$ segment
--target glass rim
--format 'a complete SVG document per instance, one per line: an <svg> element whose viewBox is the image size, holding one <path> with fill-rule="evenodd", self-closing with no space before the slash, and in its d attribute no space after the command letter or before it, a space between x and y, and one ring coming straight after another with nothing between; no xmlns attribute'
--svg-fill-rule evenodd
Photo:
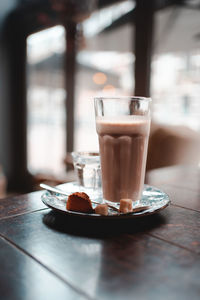
<svg viewBox="0 0 200 300"><path fill-rule="evenodd" d="M73 157L81 157L79 156L84 157L97 157L99 156L99 152L95 151L72 151L71 154Z"/></svg>
<svg viewBox="0 0 200 300"><path fill-rule="evenodd" d="M95 99L93 100L116 100L114 99L119 100L133 100L144 101L151 102L152 101L151 97L134 96L110 96L112 97L106 96L98 96L93 98Z"/></svg>

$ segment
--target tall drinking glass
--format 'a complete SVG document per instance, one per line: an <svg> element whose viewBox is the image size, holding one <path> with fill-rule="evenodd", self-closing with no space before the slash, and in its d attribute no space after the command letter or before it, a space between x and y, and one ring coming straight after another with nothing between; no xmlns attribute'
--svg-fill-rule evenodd
<svg viewBox="0 0 200 300"><path fill-rule="evenodd" d="M146 165L147 150L150 127L150 105L151 99L142 97L115 97L113 98L99 97L94 99L96 120L96 128L99 139L103 195L104 200L115 202L120 202L120 199L132 199L132 201L136 201L140 200L143 188Z"/></svg>

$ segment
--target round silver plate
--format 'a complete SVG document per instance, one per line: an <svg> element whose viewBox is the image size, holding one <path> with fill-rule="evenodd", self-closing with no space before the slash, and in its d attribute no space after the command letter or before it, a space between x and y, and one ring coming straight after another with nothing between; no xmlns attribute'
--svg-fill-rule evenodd
<svg viewBox="0 0 200 300"><path fill-rule="evenodd" d="M145 210L139 212L129 213L123 214L125 213L119 213L109 208L109 212L107 216L104 216L93 213L85 213L70 211L66 209L66 205L67 197L61 197L55 196L49 193L50 192L45 192L41 197L44 204L49 207L59 212L64 213L68 215L83 217L92 218L131 218L144 216L148 215L153 214L165 208L170 204L170 200L168 195L159 189L155 187L147 185L144 185L144 187L142 195L142 199L137 203L133 203L133 207L139 204L142 206L149 206L149 208ZM80 191L84 190L80 189L76 182L70 182L62 185L62 189L66 191L71 193ZM95 196L95 201L102 202L102 198L100 194ZM95 203L93 207L96 207ZM83 191L87 192L86 190Z"/></svg>

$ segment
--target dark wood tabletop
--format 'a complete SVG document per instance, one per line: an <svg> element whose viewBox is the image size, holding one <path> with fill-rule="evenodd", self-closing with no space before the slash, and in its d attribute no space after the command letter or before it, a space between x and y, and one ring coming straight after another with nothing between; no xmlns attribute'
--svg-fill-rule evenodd
<svg viewBox="0 0 200 300"><path fill-rule="evenodd" d="M162 211L154 215L134 219L118 220L102 220L88 219L62 215L51 210L42 203L40 191L29 194L0 200L0 296L2 300L18 299L22 300L39 299L113 299L117 300L132 299L150 299L154 300L173 299L200 299L200 168L191 166L177 166L154 170L148 173L146 179L148 183L161 189L167 193L171 200L171 205Z"/></svg>

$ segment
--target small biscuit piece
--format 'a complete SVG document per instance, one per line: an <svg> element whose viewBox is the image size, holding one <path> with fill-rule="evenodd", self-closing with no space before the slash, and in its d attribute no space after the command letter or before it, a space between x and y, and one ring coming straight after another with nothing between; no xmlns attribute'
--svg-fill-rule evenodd
<svg viewBox="0 0 200 300"><path fill-rule="evenodd" d="M108 215L108 205L106 204L98 204L95 208L95 213L97 214L104 215L104 216Z"/></svg>
<svg viewBox="0 0 200 300"><path fill-rule="evenodd" d="M67 210L79 212L83 212L88 213L93 211L92 205L91 201L89 197L86 193L82 192L77 192L70 195L69 195L66 206Z"/></svg>
<svg viewBox="0 0 200 300"><path fill-rule="evenodd" d="M125 213L132 212L133 209L132 204L132 200L130 199L121 199L120 202L120 212Z"/></svg>

